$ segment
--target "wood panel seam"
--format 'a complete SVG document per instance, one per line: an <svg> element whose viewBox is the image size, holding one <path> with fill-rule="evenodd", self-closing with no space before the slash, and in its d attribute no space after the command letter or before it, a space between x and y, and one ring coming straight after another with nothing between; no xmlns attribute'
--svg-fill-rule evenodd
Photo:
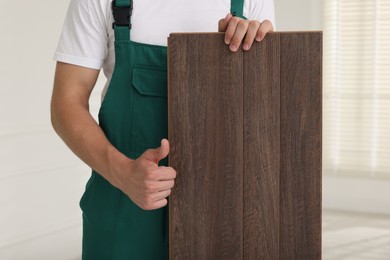
<svg viewBox="0 0 390 260"><path fill-rule="evenodd" d="M279 51L279 82L279 154L281 154L282 150L282 121L281 123L282 118L281 114L282 98L281 84L282 76L281 64L282 50L281 45L282 39L282 35L279 35L279 47L278 45ZM278 231L278 258L280 259L281 255L280 252L281 248L280 243L281 245L281 230L280 226L281 220L281 197L282 199L281 190L281 182L282 158L280 155L279 162L279 167L278 194L279 198L278 199L278 208L279 217L278 215L279 221L278 219L279 224Z"/></svg>
<svg viewBox="0 0 390 260"><path fill-rule="evenodd" d="M242 177L242 195L241 193L242 199L242 226L241 230L242 236L241 235L242 243L242 255L241 259L243 259L245 255L244 250L245 250L244 241L244 231L245 233L244 226L244 219L243 221L245 214L245 198L244 194L245 176L245 168L244 163L245 163L244 159L245 143L245 135L244 137L245 131L245 125L244 120L245 114L244 116L245 111L244 100L245 95L244 78L244 67L245 69L244 62L244 54L246 53L242 53L242 71L241 76L242 74L241 82L242 86L242 105L241 103L242 109L241 108L242 114L242 164L242 173L241 171Z"/></svg>

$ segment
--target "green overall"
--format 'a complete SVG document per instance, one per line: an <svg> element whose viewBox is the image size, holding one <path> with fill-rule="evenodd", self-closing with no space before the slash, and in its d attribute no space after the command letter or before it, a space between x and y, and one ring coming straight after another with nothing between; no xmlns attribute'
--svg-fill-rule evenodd
<svg viewBox="0 0 390 260"><path fill-rule="evenodd" d="M163 46L158 46L133 42L130 39L132 0L116 0L113 4L113 9L116 9L114 28L115 38L115 66L111 81L99 112L99 123L109 141L121 152L132 159L139 157L146 149L158 147L162 138L167 138L167 48ZM84 260L117 260L121 259L152 260L169 259L168 234L168 207L150 211L143 210L136 205L121 191L113 186L97 172L93 171L80 202L80 206L83 212L83 251L82 256ZM243 0L231 1L231 13L242 18ZM167 166L167 159L163 159L159 164ZM124 13L126 22L122 23ZM118 11L122 18L118 17Z"/></svg>

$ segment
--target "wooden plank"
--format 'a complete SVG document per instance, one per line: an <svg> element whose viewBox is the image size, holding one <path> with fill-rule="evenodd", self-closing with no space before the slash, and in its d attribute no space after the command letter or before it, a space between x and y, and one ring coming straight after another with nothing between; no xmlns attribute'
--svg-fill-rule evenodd
<svg viewBox="0 0 390 260"><path fill-rule="evenodd" d="M223 42L223 34L171 34L168 41L169 53L169 91L169 136L171 147L169 164L177 170L176 184L170 197L170 258L174 259L242 259L243 194L242 186L243 158L243 92L242 88L243 76L242 52L232 53Z"/></svg>
<svg viewBox="0 0 390 260"><path fill-rule="evenodd" d="M322 33L298 33L276 33L268 35L262 43L256 43L249 52L230 53L221 34L172 34L169 40L169 138L171 142L170 165L178 171L176 185L170 198L170 255L172 259L321 259L321 157L322 67Z"/></svg>
<svg viewBox="0 0 390 260"><path fill-rule="evenodd" d="M321 120L322 102L322 34L317 32L310 33L287 33L281 35L281 66L280 70L281 84L281 165L280 188L281 193L280 210L280 259L321 259L321 130L322 124Z"/></svg>
<svg viewBox="0 0 390 260"><path fill-rule="evenodd" d="M280 163L280 81L279 73L280 49L280 34L269 34L262 42L254 44L249 52L244 53L244 172L244 259L279 259L279 185Z"/></svg>

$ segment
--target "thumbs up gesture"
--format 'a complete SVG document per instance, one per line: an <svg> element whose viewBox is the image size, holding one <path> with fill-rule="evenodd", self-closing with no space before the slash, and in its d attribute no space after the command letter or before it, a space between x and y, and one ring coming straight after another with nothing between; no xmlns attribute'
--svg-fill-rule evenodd
<svg viewBox="0 0 390 260"><path fill-rule="evenodd" d="M168 156L169 152L169 141L162 138L160 147L153 149L146 150L139 158L130 162L126 174L121 174L120 179L116 182L120 185L115 185L119 188L137 205L144 210L151 210L160 208L167 205L167 197L171 194L171 190L174 185L174 180L176 176L176 172L172 167L158 166L158 162Z"/></svg>

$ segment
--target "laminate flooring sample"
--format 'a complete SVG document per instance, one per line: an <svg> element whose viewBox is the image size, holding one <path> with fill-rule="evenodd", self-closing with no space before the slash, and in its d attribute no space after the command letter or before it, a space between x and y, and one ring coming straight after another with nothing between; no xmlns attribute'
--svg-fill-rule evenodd
<svg viewBox="0 0 390 260"><path fill-rule="evenodd" d="M322 41L322 33L318 32L270 33L261 43L254 43L250 51L231 53L223 41L224 35L219 33L171 34L168 41L168 105L169 137L171 148L169 159L170 165L177 170L176 183L169 200L170 216L170 258L174 260L263 259L321 259L321 177Z"/></svg>

